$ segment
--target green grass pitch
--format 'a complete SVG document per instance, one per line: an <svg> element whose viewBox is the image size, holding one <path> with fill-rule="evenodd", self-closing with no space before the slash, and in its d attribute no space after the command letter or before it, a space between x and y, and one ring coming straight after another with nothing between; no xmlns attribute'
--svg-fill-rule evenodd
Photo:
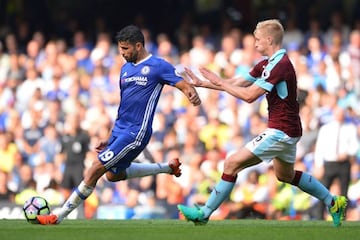
<svg viewBox="0 0 360 240"><path fill-rule="evenodd" d="M97 240L111 240L115 239L122 240L140 240L144 239L149 240L205 240L248 239L255 240L259 239L274 240L308 240L341 240L345 239L352 240L360 239L360 221L352 221L344 222L342 226L337 228L333 227L331 222L323 221L286 221L264 220L218 220L210 221L206 226L195 226L191 222L187 222L182 220L159 220L65 220L62 224L46 226L32 224L28 223L24 220L0 220L0 239L5 240Z"/></svg>

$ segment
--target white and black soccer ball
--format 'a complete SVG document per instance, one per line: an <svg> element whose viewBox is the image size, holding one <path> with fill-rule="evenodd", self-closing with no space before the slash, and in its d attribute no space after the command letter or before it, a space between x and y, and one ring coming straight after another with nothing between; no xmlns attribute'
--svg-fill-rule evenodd
<svg viewBox="0 0 360 240"><path fill-rule="evenodd" d="M27 221L34 224L38 223L37 218L38 215L49 215L50 213L50 208L46 199L42 197L38 196L34 196L30 198L24 203L23 208L24 215Z"/></svg>

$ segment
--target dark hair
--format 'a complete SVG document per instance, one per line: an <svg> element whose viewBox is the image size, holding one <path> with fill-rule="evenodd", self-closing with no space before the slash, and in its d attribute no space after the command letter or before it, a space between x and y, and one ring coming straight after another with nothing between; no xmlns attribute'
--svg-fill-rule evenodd
<svg viewBox="0 0 360 240"><path fill-rule="evenodd" d="M145 43L143 32L142 34L141 29L134 25L129 25L120 30L116 35L115 39L119 42L119 41L124 42L128 42L132 44L136 44L138 42L142 43L143 47Z"/></svg>

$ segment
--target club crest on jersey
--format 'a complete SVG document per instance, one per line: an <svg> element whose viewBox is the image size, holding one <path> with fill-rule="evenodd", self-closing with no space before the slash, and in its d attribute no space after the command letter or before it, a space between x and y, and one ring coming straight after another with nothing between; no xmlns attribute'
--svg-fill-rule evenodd
<svg viewBox="0 0 360 240"><path fill-rule="evenodd" d="M270 76L270 71L269 71L265 69L264 70L262 73L261 78L266 79Z"/></svg>
<svg viewBox="0 0 360 240"><path fill-rule="evenodd" d="M149 74L150 70L150 67L148 66L144 66L141 70L141 74L145 75Z"/></svg>
<svg viewBox="0 0 360 240"><path fill-rule="evenodd" d="M181 77L182 77L180 73L176 70L174 71L176 76Z"/></svg>

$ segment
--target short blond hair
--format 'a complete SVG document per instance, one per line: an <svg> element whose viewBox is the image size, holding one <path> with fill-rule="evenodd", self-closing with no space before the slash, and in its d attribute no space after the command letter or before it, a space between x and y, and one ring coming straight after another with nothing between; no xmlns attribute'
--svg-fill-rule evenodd
<svg viewBox="0 0 360 240"><path fill-rule="evenodd" d="M281 45L283 40L284 30L284 29L282 25L278 19L268 19L270 20L266 20L258 22L254 31L254 34L257 30L261 30L260 29L267 35L268 35L272 36L275 43L276 44Z"/></svg>

